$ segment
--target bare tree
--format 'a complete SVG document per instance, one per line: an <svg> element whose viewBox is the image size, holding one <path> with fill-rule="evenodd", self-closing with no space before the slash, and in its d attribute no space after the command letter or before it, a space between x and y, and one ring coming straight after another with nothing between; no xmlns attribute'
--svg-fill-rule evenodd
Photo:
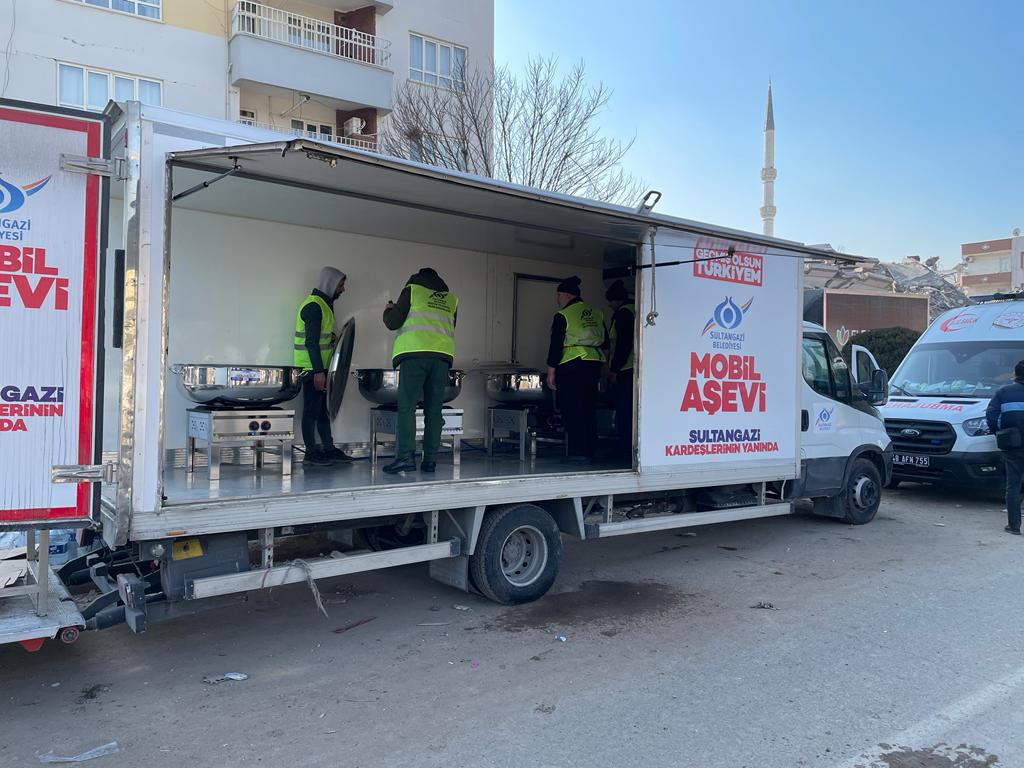
<svg viewBox="0 0 1024 768"><path fill-rule="evenodd" d="M505 67L494 72L493 77L479 72L453 73L450 88L408 81L396 91L394 109L380 134L380 147L384 153L432 164L454 168L545 190L631 205L637 202L642 184L623 169L622 161L635 139L623 140L602 136L602 114L612 94L602 84L587 86L583 62L576 64L566 75L559 76L556 59L531 59L521 77L515 77Z"/></svg>

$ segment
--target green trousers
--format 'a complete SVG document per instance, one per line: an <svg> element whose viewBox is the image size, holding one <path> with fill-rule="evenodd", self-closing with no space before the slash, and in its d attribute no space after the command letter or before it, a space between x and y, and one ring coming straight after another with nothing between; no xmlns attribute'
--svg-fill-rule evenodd
<svg viewBox="0 0 1024 768"><path fill-rule="evenodd" d="M398 428L396 459L411 457L416 451L416 408L422 402L424 413L423 460L434 461L439 449L443 422L442 411L444 390L448 382L450 365L447 361L437 358L409 357L399 363Z"/></svg>

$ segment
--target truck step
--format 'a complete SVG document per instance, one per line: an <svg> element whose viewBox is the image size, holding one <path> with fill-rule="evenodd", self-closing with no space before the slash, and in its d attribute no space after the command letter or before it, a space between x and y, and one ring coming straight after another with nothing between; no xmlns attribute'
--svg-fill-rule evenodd
<svg viewBox="0 0 1024 768"><path fill-rule="evenodd" d="M325 578L457 556L462 548L457 538L436 543L337 558L329 558L304 560L305 566L290 564L278 565L268 569L256 569L244 572L194 579L186 584L187 598L198 599L307 581L307 570L314 579Z"/></svg>
<svg viewBox="0 0 1024 768"><path fill-rule="evenodd" d="M704 512L672 514L607 523L587 523L585 527L586 538L591 539L645 532L689 527L791 514L793 510L792 503L774 503L764 505L733 508Z"/></svg>

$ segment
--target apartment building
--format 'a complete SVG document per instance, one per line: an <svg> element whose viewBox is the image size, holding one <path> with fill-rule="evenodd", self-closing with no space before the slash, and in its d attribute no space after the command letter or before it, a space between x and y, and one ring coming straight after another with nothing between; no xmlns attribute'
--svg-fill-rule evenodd
<svg viewBox="0 0 1024 768"><path fill-rule="evenodd" d="M460 88L463 74L474 69L493 70L493 0L108 0L0 0L0 39L13 35L10 51L0 59L0 95L7 98L101 111L109 99L132 100L373 148L378 129L392 109L394 90L408 80L439 88Z"/></svg>
<svg viewBox="0 0 1024 768"><path fill-rule="evenodd" d="M1024 236L1019 235L1019 230L1015 230L1014 236L1007 238L961 244L961 266L957 276L958 286L969 296L989 295L998 292L1009 292L1020 289L1024 284Z"/></svg>

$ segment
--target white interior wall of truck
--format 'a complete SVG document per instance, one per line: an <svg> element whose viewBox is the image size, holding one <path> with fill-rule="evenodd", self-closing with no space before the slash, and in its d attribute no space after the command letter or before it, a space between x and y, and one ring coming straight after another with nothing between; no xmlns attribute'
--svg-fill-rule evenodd
<svg viewBox="0 0 1024 768"><path fill-rule="evenodd" d="M455 368L470 369L476 361L508 360L511 352L514 274L518 272L559 277L577 273L583 280L584 295L602 306L604 289L600 270L454 249L424 244L175 208L173 215L169 315L168 363L292 364L292 340L297 306L316 284L321 266L332 265L348 274L346 293L334 303L339 325L354 316L356 331L352 368L390 368L394 334L383 325L381 312L389 299L396 300L409 276L422 267L434 267L460 299L456 340ZM369 410L374 406L360 395L354 378L348 388L333 432L337 443L366 443L369 439ZM468 374L453 407L465 409L466 438L482 437L489 403L483 374ZM165 448L184 448L186 409L194 405L180 394L169 376L165 404ZM546 293L531 296L530 314L550 318L556 310L554 284ZM201 206L202 196L219 194L217 185L197 193L194 203ZM281 407L301 409L301 396Z"/></svg>

